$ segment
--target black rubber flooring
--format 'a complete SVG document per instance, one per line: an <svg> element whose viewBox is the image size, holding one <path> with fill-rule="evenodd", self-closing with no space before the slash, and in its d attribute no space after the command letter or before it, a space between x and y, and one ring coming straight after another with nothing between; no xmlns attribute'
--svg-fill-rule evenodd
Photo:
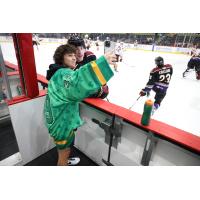
<svg viewBox="0 0 200 200"><path fill-rule="evenodd" d="M53 149L49 151L32 161L25 165L28 166L56 166L57 164L57 159L58 157L56 148L53 148ZM77 165L75 166L98 166L97 164L90 159L84 154L76 148L74 146L71 150L71 157L79 157L80 159L80 163Z"/></svg>
<svg viewBox="0 0 200 200"><path fill-rule="evenodd" d="M10 118L2 123L0 123L0 161L18 152L19 151L16 139Z"/></svg>

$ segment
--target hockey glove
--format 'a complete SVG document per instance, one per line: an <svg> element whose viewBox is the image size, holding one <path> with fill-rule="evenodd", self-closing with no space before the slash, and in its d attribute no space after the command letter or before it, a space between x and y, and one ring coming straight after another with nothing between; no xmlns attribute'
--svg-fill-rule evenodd
<svg viewBox="0 0 200 200"><path fill-rule="evenodd" d="M99 89L97 93L94 94L89 96L91 98L99 98L104 99L106 96L107 98L107 96L109 93L109 89L107 85L102 86L100 89Z"/></svg>
<svg viewBox="0 0 200 200"><path fill-rule="evenodd" d="M146 96L147 94L147 98L150 94L150 92L147 92L143 89L142 89L139 94L141 96Z"/></svg>
<svg viewBox="0 0 200 200"><path fill-rule="evenodd" d="M98 97L102 99L106 98L109 93L109 89L107 85L105 85L101 87L101 90L99 94L98 93Z"/></svg>

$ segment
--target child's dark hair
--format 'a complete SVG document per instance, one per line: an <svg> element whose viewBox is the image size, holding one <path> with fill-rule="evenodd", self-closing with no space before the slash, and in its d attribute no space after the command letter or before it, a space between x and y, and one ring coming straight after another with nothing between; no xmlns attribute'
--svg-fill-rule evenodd
<svg viewBox="0 0 200 200"><path fill-rule="evenodd" d="M67 44L63 45L62 45L57 48L55 52L53 57L55 64L57 64L62 65L63 63L63 59L65 54L77 53L76 52L76 48L74 46Z"/></svg>

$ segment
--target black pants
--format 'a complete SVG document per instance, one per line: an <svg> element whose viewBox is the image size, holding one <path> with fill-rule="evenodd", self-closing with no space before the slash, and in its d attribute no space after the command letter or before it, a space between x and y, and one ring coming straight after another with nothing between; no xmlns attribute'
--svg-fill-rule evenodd
<svg viewBox="0 0 200 200"><path fill-rule="evenodd" d="M166 95L166 91L164 92L163 90L155 88L155 89L152 90L155 92L156 92L155 98L154 96L155 102L153 103L156 103L160 105L162 101Z"/></svg>
<svg viewBox="0 0 200 200"><path fill-rule="evenodd" d="M192 60L191 58L187 65L187 69L189 70L190 69L194 69L195 65L193 58Z"/></svg>

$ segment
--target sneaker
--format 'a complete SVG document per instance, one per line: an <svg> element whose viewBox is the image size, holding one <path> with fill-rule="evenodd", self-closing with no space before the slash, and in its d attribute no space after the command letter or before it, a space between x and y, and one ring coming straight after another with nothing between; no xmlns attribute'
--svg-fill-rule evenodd
<svg viewBox="0 0 200 200"><path fill-rule="evenodd" d="M68 159L68 165L71 166L77 165L80 161L80 158L78 157L72 157Z"/></svg>

